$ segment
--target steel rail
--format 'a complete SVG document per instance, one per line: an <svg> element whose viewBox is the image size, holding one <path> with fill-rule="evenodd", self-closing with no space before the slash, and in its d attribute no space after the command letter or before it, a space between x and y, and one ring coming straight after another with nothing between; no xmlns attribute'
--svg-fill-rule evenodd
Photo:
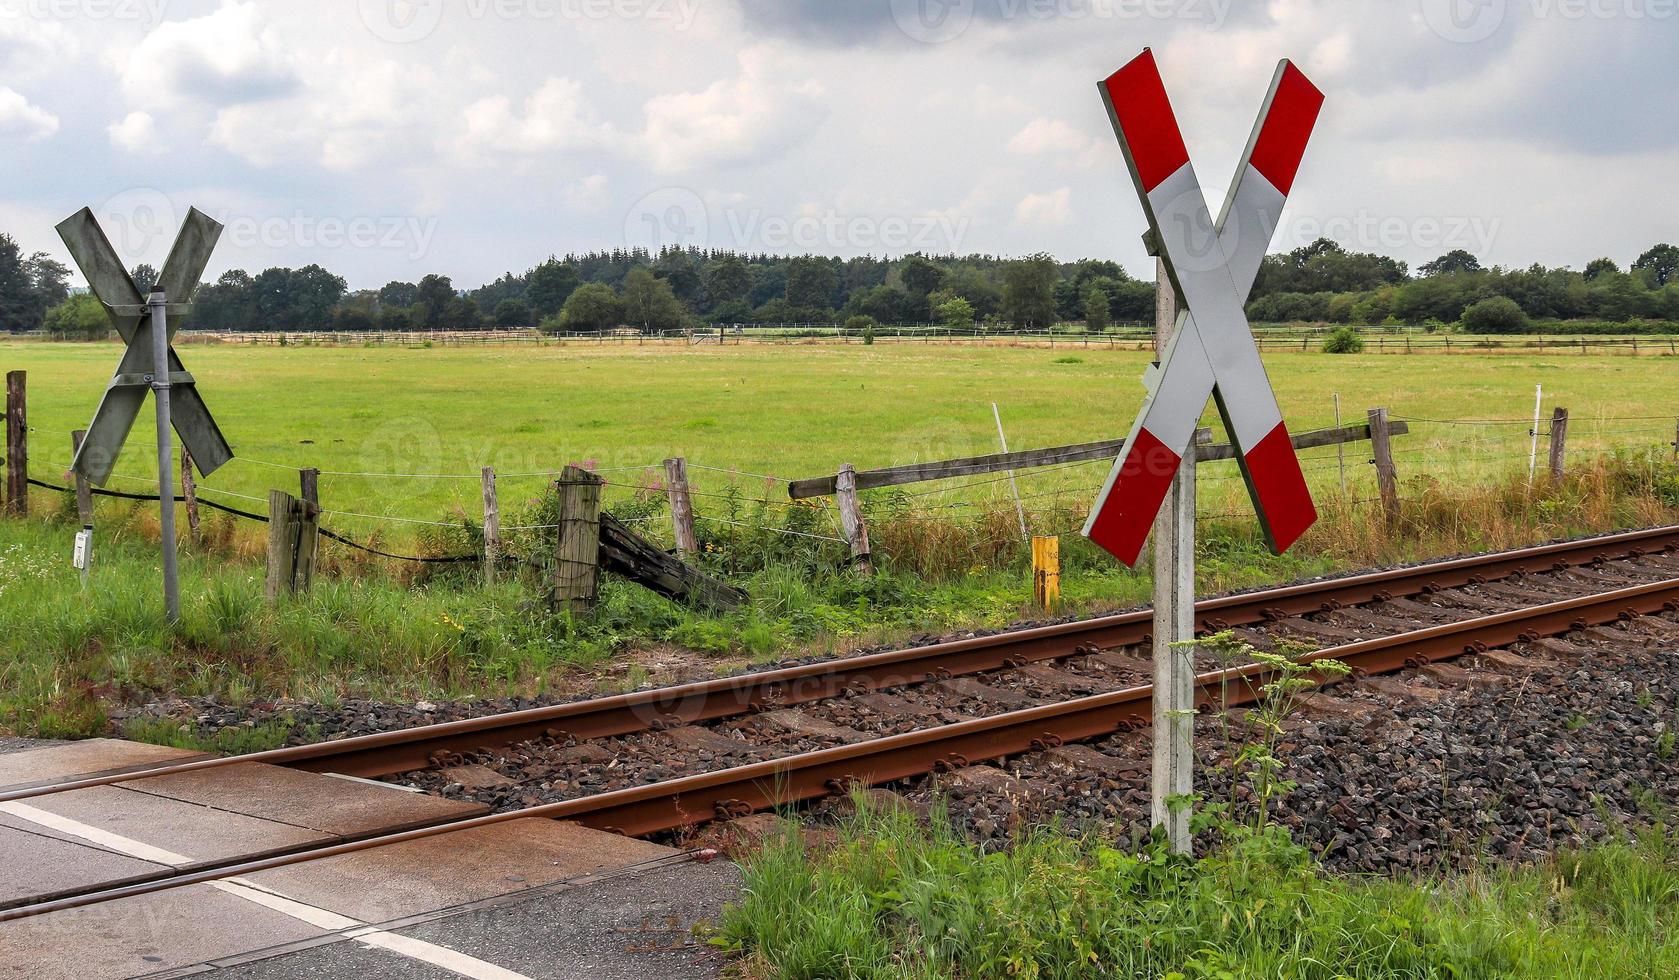
<svg viewBox="0 0 1679 980"><path fill-rule="evenodd" d="M543 737L589 740L720 719L762 710L1068 657L1083 647L1112 648L1148 643L1152 632L1152 610L1144 609L1098 618L733 676L564 704L236 756L209 758L133 771L12 787L0 792L0 802L243 763L258 763L371 778L430 767L437 756L511 745ZM1667 526L1304 583L1206 600L1197 604L1197 630L1211 631L1499 579L1525 573L1591 565L1679 549L1679 526Z"/></svg>
<svg viewBox="0 0 1679 980"><path fill-rule="evenodd" d="M636 787L230 865L0 911L0 923L172 889L519 819L540 818L572 820L593 828L635 836L682 828L841 792L852 786L874 785L1148 726L1152 708L1152 687L1148 685ZM1305 664L1332 658L1353 668L1355 678L1477 653L1496 647L1648 614L1679 611L1679 579L1670 579L1329 648L1299 658ZM1199 675L1195 680L1198 706L1248 703L1272 676L1268 667L1257 664Z"/></svg>

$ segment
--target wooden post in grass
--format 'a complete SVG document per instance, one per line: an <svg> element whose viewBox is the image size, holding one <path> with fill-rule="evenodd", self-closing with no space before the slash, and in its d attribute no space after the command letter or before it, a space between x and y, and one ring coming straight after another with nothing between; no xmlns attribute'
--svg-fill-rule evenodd
<svg viewBox="0 0 1679 980"><path fill-rule="evenodd" d="M559 496L559 510L556 558L553 586L553 604L556 609L580 614L590 608L597 599L600 552L600 503L602 479L597 475L574 465L567 465L556 484Z"/></svg>
<svg viewBox="0 0 1679 980"><path fill-rule="evenodd" d="M299 471L300 484L299 535L296 586L297 591L306 591L310 588L317 559L321 510L319 499L319 484L320 470L313 468L306 468Z"/></svg>
<svg viewBox="0 0 1679 980"><path fill-rule="evenodd" d="M669 501L675 543L678 554L685 557L692 554L698 550L686 461L682 456L664 460L667 479L667 493Z"/></svg>
<svg viewBox="0 0 1679 980"><path fill-rule="evenodd" d="M73 470L67 475L73 478L79 520L83 527L92 527L94 519L91 488L85 476L78 471ZM72 439L72 460L80 449L85 437L85 430L76 430L71 433Z"/></svg>
<svg viewBox="0 0 1679 980"><path fill-rule="evenodd" d="M200 537L200 513L196 491L192 457L189 449L182 447L181 460L181 483L186 513L190 541L197 543Z"/></svg>
<svg viewBox="0 0 1679 980"><path fill-rule="evenodd" d="M861 575L868 576L873 574L872 558L867 526L857 496L855 466L847 462L840 469L836 478L836 500L840 514L843 532L851 550L853 569Z"/></svg>
<svg viewBox="0 0 1679 980"><path fill-rule="evenodd" d="M485 584L492 585L496 582L498 564L501 552L501 524L495 470L491 467L483 467L481 473L484 512L483 525L483 555Z"/></svg>
<svg viewBox="0 0 1679 980"><path fill-rule="evenodd" d="M16 516L26 516L28 511L28 468L26 394L26 371L11 371L6 376L6 503L8 511Z"/></svg>
<svg viewBox="0 0 1679 980"><path fill-rule="evenodd" d="M1565 463L1566 440L1569 417L1568 409L1561 407L1556 407L1551 421L1549 447L1549 472L1553 480L1562 480L1564 473Z"/></svg>
<svg viewBox="0 0 1679 980"><path fill-rule="evenodd" d="M269 496L269 530L265 595L270 604L276 602L282 594L290 595L295 589L295 575L298 534L298 508L296 499L283 490L271 490Z"/></svg>
<svg viewBox="0 0 1679 980"><path fill-rule="evenodd" d="M1387 521L1391 524L1398 522L1400 515L1400 504L1397 490L1395 465L1393 460L1387 408L1375 408L1368 411L1372 452L1380 496Z"/></svg>

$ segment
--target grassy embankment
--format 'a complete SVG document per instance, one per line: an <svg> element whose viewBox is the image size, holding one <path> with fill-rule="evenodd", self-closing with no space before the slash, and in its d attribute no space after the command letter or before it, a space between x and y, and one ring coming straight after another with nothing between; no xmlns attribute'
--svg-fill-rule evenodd
<svg viewBox="0 0 1679 980"><path fill-rule="evenodd" d="M359 540L433 554L473 550L480 465L498 466L508 525L544 523L539 498L549 470L590 459L611 479L610 506L668 535L653 462L680 453L696 464L696 502L701 521L709 565L752 591L751 607L723 617L692 613L621 583L609 583L601 610L575 622L543 611L534 574L485 589L465 565L426 576L331 545L315 592L271 610L261 602L261 526L216 515L184 558L185 622L171 634L157 616L155 517L146 506L100 501L97 574L85 594L68 566L69 502L38 489L30 521L0 521L0 728L31 734L88 734L104 727L104 699L184 692L233 700L452 697L643 682L696 651L721 665L852 646L965 625L998 626L1031 614L1025 556L1006 483L990 479L865 495L883 575L865 583L841 572L842 545L758 528L835 534L832 507L785 505L781 486L746 474L817 475L847 460L863 467L992 451L991 399L1001 402L1014 447L1053 445L1108 437L1136 411L1142 354L947 347L659 349L197 349L189 359L241 459L205 481L208 497L260 511L241 497L295 484L295 474L262 463L320 466L328 525ZM1665 358L1273 356L1270 369L1296 431L1330 423L1332 390L1347 408L1385 403L1397 413L1432 419L1512 418L1530 410L1534 382L1574 411L1572 476L1561 486L1525 487L1527 425L1416 425L1397 445L1406 517L1396 530L1377 519L1366 453L1349 446L1345 497L1334 449L1311 451L1306 463L1325 516L1290 557L1270 557L1254 538L1239 477L1228 462L1204 470L1201 587L1211 593L1357 566L1672 520L1679 495L1667 442L1672 424L1643 418L1676 411ZM0 367L29 369L33 474L56 480L68 429L85 424L115 351L110 345L0 344ZM1019 474L1034 531L1075 530L1105 467L1089 464ZM1064 537L1064 593L1073 612L1143 603L1149 582ZM139 490L146 477L149 416L140 419L113 487ZM542 554L541 530L513 532L515 553ZM454 527L382 522L381 516L441 521Z"/></svg>
<svg viewBox="0 0 1679 980"><path fill-rule="evenodd" d="M1000 849L977 846L956 833L939 805L926 818L858 796L838 829L807 836L791 823L745 860L746 885L740 902L726 910L716 942L742 954L745 975L795 980L823 978L1150 977L1237 980L1375 978L1604 978L1673 976L1679 969L1679 840L1661 821L1553 855L1543 867L1448 867L1414 879L1352 878L1331 874L1268 815L1269 803L1295 790L1282 755L1295 734L1286 724L1311 684L1304 666L1230 642L1227 634L1203 642L1262 661L1272 674L1257 703L1237 716L1225 710L1226 734L1242 741L1228 756L1234 794L1229 800L1199 801L1191 820L1200 857L1173 854L1161 836L1124 843L1106 828L1029 828ZM1320 660L1314 668L1345 677L1346 665Z"/></svg>
<svg viewBox="0 0 1679 980"><path fill-rule="evenodd" d="M745 954L746 975L791 980L824 978L1151 977L1238 980L1374 978L1651 978L1679 976L1679 835L1663 827L1556 856L1533 868L1485 868L1412 880L1352 879L1330 875L1281 834L1226 833L1223 845L1197 861L1170 857L1157 847L1138 849L1091 834L1034 831L1000 851L986 852L934 821L923 825L902 812L865 811L824 846L811 846L791 832L747 860L744 899L725 916L719 940Z"/></svg>

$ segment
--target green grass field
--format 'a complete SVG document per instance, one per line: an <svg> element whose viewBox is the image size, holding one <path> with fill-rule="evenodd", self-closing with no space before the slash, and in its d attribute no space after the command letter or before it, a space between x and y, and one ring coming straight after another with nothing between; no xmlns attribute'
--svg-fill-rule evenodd
<svg viewBox="0 0 1679 980"><path fill-rule="evenodd" d="M184 622L170 630L159 611L155 507L101 499L92 585L84 593L68 560L74 513L67 496L36 489L32 520L0 520L0 731L77 736L106 731L108 705L184 693L234 702L367 696L401 700L605 688L669 679L702 661L731 666L1033 618L1030 569L1005 480L994 476L864 494L880 575L864 580L846 571L844 543L782 533L837 534L832 507L787 506L784 488L756 475L794 477L995 451L990 402L1000 403L1014 449L1082 442L1122 435L1140 402L1145 353L975 346L801 346L715 349L570 347L458 349L189 347L183 354L240 458L206 480L207 498L262 512L269 488L297 489L295 467L318 466L329 528L405 551L472 555L481 465L498 467L511 554L540 558L552 532L527 528L548 475L569 462L593 462L615 483L608 503L666 545L671 531L660 494L630 488L663 475L646 468L675 453L690 458L706 567L750 592L750 604L723 616L681 607L609 577L598 609L580 618L548 612L536 568L486 589L472 564L423 569L326 546L314 591L271 607L263 601L263 525L215 514L183 557ZM1295 432L1331 424L1336 391L1349 422L1375 404L1416 420L1396 448L1405 511L1397 526L1379 520L1366 445L1347 446L1348 493L1340 494L1336 449L1310 450L1305 465L1319 497L1321 520L1286 557L1264 550L1233 463L1203 467L1198 580L1205 595L1360 567L1679 520L1679 473L1669 447L1678 406L1667 357L1334 356L1308 352L1267 358ZM32 474L61 480L72 429L86 424L118 353L115 345L0 343L0 370L28 370ZM1144 603L1151 592L1147 567L1129 571L1075 536L1062 538L1063 613L1091 613ZM1034 532L1068 534L1079 526L1106 462L1022 471L1019 484ZM1573 411L1569 480L1528 486L1525 476L1534 384ZM141 492L152 479L150 411L136 427L112 488Z"/></svg>
<svg viewBox="0 0 1679 980"><path fill-rule="evenodd" d="M794 478L830 473L847 461L864 468L996 451L998 441L989 403L999 402L1012 448L1053 446L1123 436L1144 394L1138 380L1149 355L1101 349L880 345L713 348L548 346L471 349L191 347L184 356L239 458L203 483L207 489L257 497L297 482L285 467L321 468L323 504L346 532L366 532L381 526L348 513L427 520L479 510L478 468L496 466L508 501L535 496L551 473L569 462L590 461L618 484L644 483L643 469L677 454L702 467ZM1532 415L1535 384L1545 385L1545 416L1558 404L1572 410L1571 449L1670 442L1679 408L1670 358L1562 355L1332 355L1269 354L1269 368L1293 432L1330 425L1337 393L1347 422L1382 404L1397 417L1519 420ZM115 344L0 343L0 369L29 371L32 473L56 480L69 456L69 431L87 424L119 351ZM1526 465L1528 423L1492 425L1420 424L1396 446L1401 475L1463 480ZM138 490L154 479L150 410L135 428L112 488ZM1091 489L1101 482L1105 463L1021 473L1022 494ZM1205 470L1204 511L1227 510L1241 504L1235 467L1227 462ZM737 480L748 495L782 496L753 477L697 468L695 488L713 492ZM984 482L965 491L934 484L925 504L1005 495L1007 484ZM1309 452L1307 470L1314 483L1333 489L1341 477L1334 448ZM1348 447L1353 496L1368 496L1369 472L1362 448ZM402 538L403 525L385 524L386 537Z"/></svg>

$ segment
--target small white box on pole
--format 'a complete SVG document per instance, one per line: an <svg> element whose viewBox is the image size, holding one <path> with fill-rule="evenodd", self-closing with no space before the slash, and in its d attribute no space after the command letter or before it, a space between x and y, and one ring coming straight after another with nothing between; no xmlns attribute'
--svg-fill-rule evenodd
<svg viewBox="0 0 1679 980"><path fill-rule="evenodd" d="M85 526L75 534L72 562L74 568L85 571L88 567L91 553L93 529L89 526Z"/></svg>

